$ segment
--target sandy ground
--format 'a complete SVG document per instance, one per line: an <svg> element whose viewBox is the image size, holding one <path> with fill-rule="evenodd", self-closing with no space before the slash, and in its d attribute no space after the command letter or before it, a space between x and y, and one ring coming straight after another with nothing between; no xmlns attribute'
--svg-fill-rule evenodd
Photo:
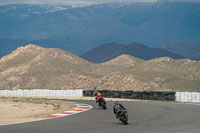
<svg viewBox="0 0 200 133"><path fill-rule="evenodd" d="M32 100L26 100L26 98L22 100L10 99L1 99L0 97L0 125L8 124L12 124L22 122L26 122L34 120L38 120L46 118L48 118L48 115L64 111L70 110L76 107L74 104L70 104L65 102L59 101L40 100L38 102L36 99Z"/></svg>

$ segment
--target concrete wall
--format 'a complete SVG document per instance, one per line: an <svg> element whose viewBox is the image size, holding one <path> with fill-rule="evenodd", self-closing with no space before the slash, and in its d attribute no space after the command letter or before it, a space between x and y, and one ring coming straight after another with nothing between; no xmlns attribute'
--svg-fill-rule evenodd
<svg viewBox="0 0 200 133"><path fill-rule="evenodd" d="M176 99L175 100L179 102L189 102L196 103L200 103L200 93L198 92L176 92L176 96L175 94Z"/></svg>
<svg viewBox="0 0 200 133"><path fill-rule="evenodd" d="M104 97L113 98L124 98L133 99L152 100L158 100L165 101L163 100L170 101L185 102L200 103L200 93L198 92L144 92L124 91L116 91L100 90ZM94 90L80 90L82 89L74 90L57 90L39 89L35 89L33 90L0 90L0 96L55 96L60 97L58 96L75 97L93 97L93 94Z"/></svg>
<svg viewBox="0 0 200 133"><path fill-rule="evenodd" d="M36 89L32 90L0 90L0 96L59 96L74 97L82 97L83 95L83 90L79 89L80 90L56 90L40 89Z"/></svg>

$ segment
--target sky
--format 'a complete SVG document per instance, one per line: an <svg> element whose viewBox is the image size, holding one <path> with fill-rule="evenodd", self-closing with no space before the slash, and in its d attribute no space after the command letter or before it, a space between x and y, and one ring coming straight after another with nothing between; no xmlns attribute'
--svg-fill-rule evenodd
<svg viewBox="0 0 200 133"><path fill-rule="evenodd" d="M149 2L166 1L185 1L192 2L190 1L196 2L200 2L200 0L0 0L0 5L17 4L24 4L22 3L27 4L56 4L73 5L90 5L106 3L125 3L142 2Z"/></svg>
<svg viewBox="0 0 200 133"><path fill-rule="evenodd" d="M58 4L73 5L83 4L86 5L91 5L99 3L99 4L104 3L125 3L129 2L127 3L134 2L155 2L158 0L0 0L0 5L15 4L23 3L30 4Z"/></svg>

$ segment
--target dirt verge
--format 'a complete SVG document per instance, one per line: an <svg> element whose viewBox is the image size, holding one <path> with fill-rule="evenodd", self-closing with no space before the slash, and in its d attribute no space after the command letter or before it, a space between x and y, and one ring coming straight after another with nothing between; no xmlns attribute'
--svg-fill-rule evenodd
<svg viewBox="0 0 200 133"><path fill-rule="evenodd" d="M12 124L16 123L25 122L36 120L45 119L43 118L48 118L48 115L58 113L64 111L71 110L77 106L73 104L61 101L52 101L48 99L42 98L38 98L18 97L0 97L0 125L8 124Z"/></svg>

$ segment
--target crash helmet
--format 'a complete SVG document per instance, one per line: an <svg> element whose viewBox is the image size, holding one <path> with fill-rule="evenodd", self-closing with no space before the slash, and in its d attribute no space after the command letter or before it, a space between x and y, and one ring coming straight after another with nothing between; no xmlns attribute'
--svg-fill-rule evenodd
<svg viewBox="0 0 200 133"><path fill-rule="evenodd" d="M115 105L118 105L120 103L117 101L116 100Z"/></svg>
<svg viewBox="0 0 200 133"><path fill-rule="evenodd" d="M95 96L97 96L98 92L98 91L95 90L93 94Z"/></svg>

